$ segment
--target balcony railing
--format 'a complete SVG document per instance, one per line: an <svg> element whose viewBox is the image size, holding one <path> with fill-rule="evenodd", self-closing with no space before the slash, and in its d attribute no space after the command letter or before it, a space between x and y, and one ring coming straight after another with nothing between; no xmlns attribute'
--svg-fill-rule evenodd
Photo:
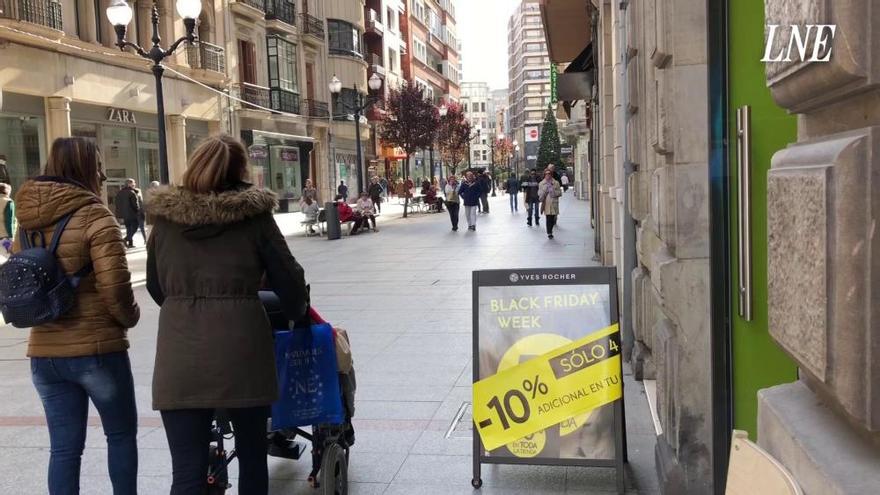
<svg viewBox="0 0 880 495"><path fill-rule="evenodd" d="M306 13L301 13L302 25L301 29L303 34L309 34L323 41L325 36L325 30L324 21L311 15Z"/></svg>
<svg viewBox="0 0 880 495"><path fill-rule="evenodd" d="M223 48L200 40L198 43L187 47L186 51L188 64L194 69L203 69L225 74L225 53Z"/></svg>
<svg viewBox="0 0 880 495"><path fill-rule="evenodd" d="M238 97L248 103L250 103L256 106L252 106L243 103L244 108L260 110L257 106L269 109L270 92L269 88L256 85L249 83L239 83L235 88L238 93Z"/></svg>
<svg viewBox="0 0 880 495"><path fill-rule="evenodd" d="M252 7L264 12L266 12L266 0L237 0L238 2Z"/></svg>
<svg viewBox="0 0 880 495"><path fill-rule="evenodd" d="M278 111L287 113L300 114L300 97L297 93L277 87L269 88L270 98L270 108Z"/></svg>
<svg viewBox="0 0 880 495"><path fill-rule="evenodd" d="M62 14L62 7L60 2L56 0L0 0L0 18L8 18L45 26L59 31L63 29Z"/></svg>
<svg viewBox="0 0 880 495"><path fill-rule="evenodd" d="M323 118L328 118L330 114L329 113L329 107L328 103L311 99L304 99L303 104L307 111L308 117Z"/></svg>
<svg viewBox="0 0 880 495"><path fill-rule="evenodd" d="M295 4L287 0L266 0L266 20L278 20L290 25L295 25L296 18L295 9Z"/></svg>

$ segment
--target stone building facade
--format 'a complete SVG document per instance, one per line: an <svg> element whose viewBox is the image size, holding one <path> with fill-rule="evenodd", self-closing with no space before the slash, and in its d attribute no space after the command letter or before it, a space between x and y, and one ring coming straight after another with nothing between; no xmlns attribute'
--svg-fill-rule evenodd
<svg viewBox="0 0 880 495"><path fill-rule="evenodd" d="M800 381L759 391L758 416L758 442L792 472L806 494L856 494L876 492L880 486L880 282L880 241L877 233L880 205L880 68L876 62L880 49L880 36L877 32L877 1L851 0L833 3L816 1L765 0L767 24L789 25L820 24L837 25L829 63L781 62L766 66L767 83L777 104L798 116L798 140L774 155L767 182L769 237L769 331L774 340L798 363ZM774 41L773 54L785 47L787 30Z"/></svg>
<svg viewBox="0 0 880 495"><path fill-rule="evenodd" d="M78 136L95 141L104 153L104 164L108 177L104 194L111 199L128 176L143 184L159 179L158 154L158 122L156 114L155 82L147 61L138 56L115 48L116 36L103 11L109 2L37 1L9 0L0 3L0 162L8 169L13 188L17 188L26 178L38 174L46 161L50 144L58 137ZM164 76L166 124L170 176L173 181L182 175L188 154L201 138L228 127L227 105L217 94L202 86L223 90L227 81L226 39L220 2L205 0L197 34L203 42L192 47L182 47L167 61L169 69ZM128 29L127 39L149 47L152 2L134 2L134 19ZM171 0L157 2L162 40L175 40L186 33Z"/></svg>
<svg viewBox="0 0 880 495"><path fill-rule="evenodd" d="M716 167L735 174L747 149L737 149L738 128L724 89L736 84L742 101L743 71L758 67L758 58L737 64L722 55L751 53L714 32L720 27L739 29L731 20L709 18L706 2L693 0L654 1L544 0L541 5L552 62L593 73L592 94L578 95L585 105L572 107L585 126L575 129L592 175L597 259L618 269L622 328L632 371L642 381L658 421L655 460L664 494L723 493L731 424L748 424L754 412L743 406L745 377L738 373L736 355L749 351L724 316L736 317L735 253L735 236L717 235L731 226L723 222L709 227L719 193L736 196L738 183ZM880 39L870 27L876 22L876 1L852 0L831 3L809 0L764 0L766 25L836 25L830 63L788 62L766 64L766 84L777 106L797 116L797 142L774 146L769 171L750 178L752 184L766 185L766 211L751 212L751 221L766 223L766 235L745 242L766 252L766 290L767 323L752 330L769 336L799 367L799 380L757 391L757 430L749 434L792 473L806 495L874 493L880 485L880 372L878 361L878 272L877 213L880 209L876 183L880 178L880 75L876 62ZM771 110L756 91L749 96L764 132L775 132L767 117ZM770 53L782 52L789 43L790 28L781 28ZM565 42L590 33L582 54L565 49ZM735 200L727 200L719 217L733 222ZM734 4L720 0L708 2L716 15ZM729 284L729 293L717 300L717 285ZM734 361L719 362L724 344ZM736 12L755 14L741 1ZM761 32L757 18L747 31ZM719 182L730 189L712 191ZM726 237L730 246L716 244Z"/></svg>

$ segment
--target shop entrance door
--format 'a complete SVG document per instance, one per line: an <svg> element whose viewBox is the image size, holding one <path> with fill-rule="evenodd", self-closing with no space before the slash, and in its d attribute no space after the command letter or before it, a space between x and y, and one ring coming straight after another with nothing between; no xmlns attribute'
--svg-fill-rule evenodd
<svg viewBox="0 0 880 495"><path fill-rule="evenodd" d="M729 266L731 322L730 326L733 428L749 431L750 438L755 438L757 431L757 390L797 379L797 370L795 365L772 340L768 332L767 277L767 176L772 155L796 139L796 118L775 105L766 84L764 64L760 62L764 39L764 0L728 0L728 30L729 134L729 188L730 262Z"/></svg>

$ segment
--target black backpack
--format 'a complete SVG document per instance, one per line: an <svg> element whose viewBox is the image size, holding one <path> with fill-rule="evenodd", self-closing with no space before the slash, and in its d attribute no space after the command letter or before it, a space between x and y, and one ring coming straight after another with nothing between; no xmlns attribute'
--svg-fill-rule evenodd
<svg viewBox="0 0 880 495"><path fill-rule="evenodd" d="M21 251L14 254L0 267L0 309L6 322L18 328L27 328L54 321L70 310L75 305L75 291L83 277L93 271L91 262L70 276L65 273L55 255L62 234L73 214L69 214L61 219L56 225L51 244L47 246L43 232L28 232L20 229ZM36 245L37 237L41 240L42 248Z"/></svg>

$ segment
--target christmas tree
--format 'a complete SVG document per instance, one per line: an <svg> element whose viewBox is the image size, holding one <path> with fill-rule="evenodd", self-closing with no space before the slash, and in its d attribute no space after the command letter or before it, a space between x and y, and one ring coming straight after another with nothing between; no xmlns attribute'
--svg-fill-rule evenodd
<svg viewBox="0 0 880 495"><path fill-rule="evenodd" d="M540 171L545 168L551 163L556 165L558 171L561 167L561 146L556 119L551 107L548 107L547 113L542 126L537 163L537 167Z"/></svg>

